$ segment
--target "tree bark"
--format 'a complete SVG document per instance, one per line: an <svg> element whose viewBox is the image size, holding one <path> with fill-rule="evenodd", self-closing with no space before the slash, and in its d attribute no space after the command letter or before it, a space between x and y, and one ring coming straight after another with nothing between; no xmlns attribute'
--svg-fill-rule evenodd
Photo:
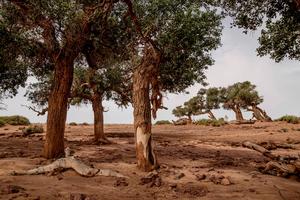
<svg viewBox="0 0 300 200"><path fill-rule="evenodd" d="M151 113L150 90L150 78L151 74L148 70L152 67L148 65L146 61L142 61L142 62L135 70L133 76L133 96L134 118L134 126L136 145L136 150L137 164L139 169L143 171L150 171L158 167L157 161L153 149L152 143L151 122Z"/></svg>
<svg viewBox="0 0 300 200"><path fill-rule="evenodd" d="M109 142L105 136L104 129L104 120L103 113L104 111L102 103L102 96L98 93L94 93L93 99L92 100L92 104L94 115L94 139L96 142L109 143Z"/></svg>
<svg viewBox="0 0 300 200"><path fill-rule="evenodd" d="M272 121L271 117L268 116L266 112L257 106L253 106L253 108L257 109L261 114L264 118L264 121L271 122Z"/></svg>
<svg viewBox="0 0 300 200"><path fill-rule="evenodd" d="M209 118L213 120L216 120L216 118L210 109L207 113Z"/></svg>
<svg viewBox="0 0 300 200"><path fill-rule="evenodd" d="M244 119L241 111L239 107L237 106L233 108L234 113L235 112L237 122L238 121L243 121Z"/></svg>
<svg viewBox="0 0 300 200"><path fill-rule="evenodd" d="M63 59L58 59L54 72L54 79L51 92L49 98L48 105L47 128L46 135L46 139L44 147L44 156L49 159L63 157L64 155L64 135L65 125L67 113L67 104L69 96L73 78L73 65L74 59L66 57L62 58Z"/></svg>

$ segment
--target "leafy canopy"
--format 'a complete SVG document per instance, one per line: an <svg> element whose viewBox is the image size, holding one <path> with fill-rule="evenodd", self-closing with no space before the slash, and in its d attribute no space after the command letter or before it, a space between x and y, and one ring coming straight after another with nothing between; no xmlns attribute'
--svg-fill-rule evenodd
<svg viewBox="0 0 300 200"><path fill-rule="evenodd" d="M240 0L218 0L221 5L229 16L234 17L233 25L244 29L246 33L249 30L256 30L261 28L261 34L259 40L260 45L257 51L259 56L263 56L268 55L277 62L281 61L285 58L300 60L300 2L297 0L252 0L248 1Z"/></svg>

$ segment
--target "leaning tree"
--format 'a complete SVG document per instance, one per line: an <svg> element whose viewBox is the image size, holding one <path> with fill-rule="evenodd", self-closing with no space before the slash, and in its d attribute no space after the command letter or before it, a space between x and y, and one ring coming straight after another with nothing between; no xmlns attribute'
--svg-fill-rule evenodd
<svg viewBox="0 0 300 200"><path fill-rule="evenodd" d="M240 83L244 86L241 88L243 88L238 97L243 109L244 108L248 111L254 112L253 113L253 117L261 121L272 121L272 119L267 115L266 111L265 111L258 106L260 104L263 102L263 97L259 96L258 92L256 89L256 85L252 84L248 81L247 81Z"/></svg>
<svg viewBox="0 0 300 200"><path fill-rule="evenodd" d="M245 84L241 83L238 82L225 88L220 88L221 96L221 100L223 104L223 108L227 110L232 110L235 114L237 122L238 121L243 121L244 119L241 109L243 108L244 104L244 103L240 98L240 94L243 93L243 89L246 87Z"/></svg>
<svg viewBox="0 0 300 200"><path fill-rule="evenodd" d="M149 171L157 166L157 160L153 150L151 128L151 116L156 117L157 110L162 107L162 92L182 92L189 86L197 82L203 82L204 76L204 69L213 64L210 52L218 47L220 43L221 25L221 18L213 8L209 4L210 1L202 1L200 4L193 1L165 0L167 1L137 1L132 5L132 9L129 15L133 23L133 28L137 30L136 38L134 44L132 62L134 64L133 81L134 128L136 139L136 151L139 168L145 171Z"/></svg>

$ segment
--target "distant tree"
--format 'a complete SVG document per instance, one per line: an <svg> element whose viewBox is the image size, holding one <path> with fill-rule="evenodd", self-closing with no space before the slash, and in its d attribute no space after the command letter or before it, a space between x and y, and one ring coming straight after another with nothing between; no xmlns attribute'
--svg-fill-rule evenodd
<svg viewBox="0 0 300 200"><path fill-rule="evenodd" d="M198 96L202 99L203 103L202 102L203 107L199 114L208 114L209 118L213 120L216 120L216 118L213 113L212 110L221 108L220 107L220 105L222 101L220 94L220 89L215 87L211 87L213 88L204 89L200 89L198 93Z"/></svg>
<svg viewBox="0 0 300 200"><path fill-rule="evenodd" d="M222 88L220 89L222 96L223 108L229 110L231 110L230 109L234 111L236 118L236 120L241 121L243 121L244 120L243 115L241 110L244 105L242 101L239 99L239 95L242 91L244 86L246 86L241 83L236 83L232 85L231 85L226 88Z"/></svg>
<svg viewBox="0 0 300 200"><path fill-rule="evenodd" d="M257 50L259 56L263 56L268 55L277 62L281 61L285 58L300 60L300 45L299 41L300 33L300 0L254 0L250 1L238 0L219 0L219 2L224 9L225 13L233 18L233 25L245 30L245 32L261 28L261 34L259 38L260 47Z"/></svg>
<svg viewBox="0 0 300 200"><path fill-rule="evenodd" d="M138 34L135 47L135 53L132 60L134 61L133 84L134 127L136 138L136 147L138 163L138 167L146 172L158 166L151 142L152 140L151 131L151 116L156 117L157 110L162 107L162 92L181 92L196 82L203 83L204 75L204 71L208 66L213 64L210 52L218 47L220 43L221 25L221 18L213 8L208 6L210 1L203 1L199 2L191 1L168 0L164 1L135 1L132 7L131 19L133 19L133 27L137 29Z"/></svg>
<svg viewBox="0 0 300 200"><path fill-rule="evenodd" d="M125 64L121 66L117 65L109 66L101 68L96 68L79 66L75 68L74 75L74 80L72 85L71 94L71 105L79 105L88 103L92 103L92 106L94 114L94 138L96 142L106 143L110 143L105 136L104 131L104 120L103 116L104 108L102 104L103 100L111 100L115 101L117 105L122 106L127 106L131 99L131 90L132 86L131 81L131 75L129 67Z"/></svg>
<svg viewBox="0 0 300 200"><path fill-rule="evenodd" d="M193 115L197 115L201 113L204 107L203 101L202 101L201 97L197 96L196 96L194 97L193 97L189 100L185 102L183 106L178 106L174 109L173 109L172 113L177 117L184 117L184 116L188 117L189 121L189 123L192 123L192 117Z"/></svg>
<svg viewBox="0 0 300 200"><path fill-rule="evenodd" d="M263 97L259 96L258 92L255 85L248 81L246 81L240 84L243 84L243 90L239 93L239 97L242 107L248 111L254 112L253 113L253 117L261 121L272 121L272 119L267 115L268 114L257 105L261 104L263 101Z"/></svg>
<svg viewBox="0 0 300 200"><path fill-rule="evenodd" d="M236 116L236 120L244 120L241 110L241 109L245 109L253 112L253 117L254 117L259 120L264 121L271 121L271 119L267 114L265 111L258 107L259 104L263 102L263 98L260 96L256 90L256 86L247 81L244 82L239 82L227 87L227 88L221 90L223 105L224 109L231 109L235 112Z"/></svg>

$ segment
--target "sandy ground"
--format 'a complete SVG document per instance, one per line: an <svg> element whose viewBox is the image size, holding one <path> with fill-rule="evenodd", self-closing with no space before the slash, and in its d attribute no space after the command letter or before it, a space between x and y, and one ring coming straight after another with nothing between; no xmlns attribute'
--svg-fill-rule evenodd
<svg viewBox="0 0 300 200"><path fill-rule="evenodd" d="M105 130L109 139L114 143L109 145L97 145L92 143L93 131L93 126L66 126L65 145L75 151L75 156L87 164L100 168L107 168L116 170L130 178L124 179L98 176L89 178L80 176L72 170L61 171L50 174L27 176L13 176L7 175L14 170L29 169L50 163L42 157L44 134L34 134L23 138L18 126L7 126L0 128L0 199L128 199L200 199L214 200L218 199L243 200L251 199L260 200L300 200L300 181L298 177L283 178L260 173L258 168L269 160L256 152L242 147L241 143L246 140L258 143L272 141L278 144L292 144L295 149L277 149L273 151L279 154L300 155L300 125L293 125L279 122L257 123L253 125L227 125L223 127L210 127L190 125L185 126L162 125L153 127L154 143L156 153L161 167L157 172L160 178L157 184L143 182L142 178L148 174L137 170L135 156L133 130L132 125L106 125ZM233 184L227 185L219 184L210 177L226 177Z"/></svg>

